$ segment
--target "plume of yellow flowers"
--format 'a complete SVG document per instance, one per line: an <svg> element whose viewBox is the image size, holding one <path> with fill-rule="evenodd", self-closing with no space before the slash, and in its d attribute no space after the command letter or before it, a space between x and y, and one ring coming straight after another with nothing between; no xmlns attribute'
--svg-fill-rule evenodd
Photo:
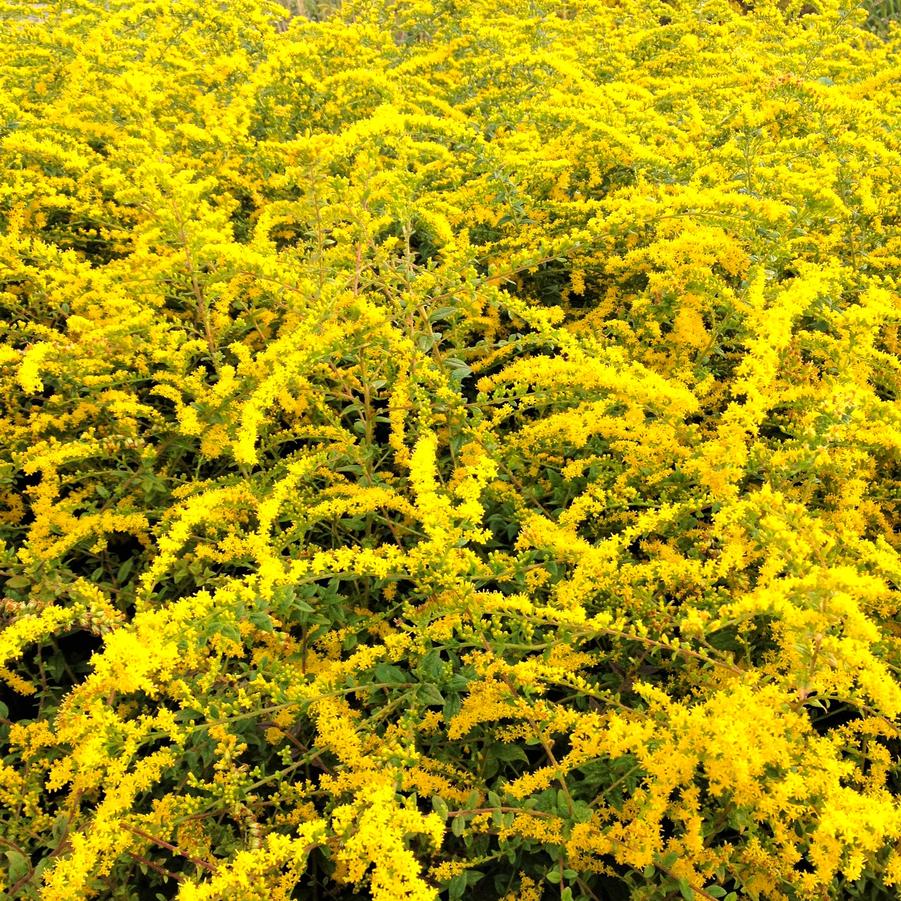
<svg viewBox="0 0 901 901"><path fill-rule="evenodd" d="M901 28L868 29L867 12L851 0L319 0L281 5L262 0L0 0L0 896L15 899L477 899L812 901L893 898L901 885L901 344Z"/></svg>

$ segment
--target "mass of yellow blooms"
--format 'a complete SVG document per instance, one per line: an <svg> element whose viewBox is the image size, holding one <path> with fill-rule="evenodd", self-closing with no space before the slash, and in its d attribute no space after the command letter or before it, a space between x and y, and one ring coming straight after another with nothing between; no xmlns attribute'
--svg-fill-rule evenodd
<svg viewBox="0 0 901 901"><path fill-rule="evenodd" d="M873 32L855 0L361 0L285 7L263 0L0 0L0 898L19 899L414 901L669 901L887 901L901 889L901 27Z"/></svg>

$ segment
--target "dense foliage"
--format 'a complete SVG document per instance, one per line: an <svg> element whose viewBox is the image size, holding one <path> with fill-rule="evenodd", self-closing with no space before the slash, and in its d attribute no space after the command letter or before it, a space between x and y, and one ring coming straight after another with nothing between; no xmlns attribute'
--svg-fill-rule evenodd
<svg viewBox="0 0 901 901"><path fill-rule="evenodd" d="M840 0L352 0L315 22L257 0L5 0L0 7L0 570L6 582L0 609L0 840L6 897L48 899L464 899L873 899L894 897L901 880L900 351L901 32L865 30L867 11Z"/></svg>

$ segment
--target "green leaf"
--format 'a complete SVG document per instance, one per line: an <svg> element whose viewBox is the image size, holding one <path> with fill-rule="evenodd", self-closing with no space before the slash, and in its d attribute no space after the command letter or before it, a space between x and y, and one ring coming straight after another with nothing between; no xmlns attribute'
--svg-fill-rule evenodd
<svg viewBox="0 0 901 901"><path fill-rule="evenodd" d="M496 759L505 763L522 762L527 762L528 758L522 748L516 745L496 744L490 748L489 754Z"/></svg>
<svg viewBox="0 0 901 901"><path fill-rule="evenodd" d="M716 898L722 898L727 894L725 889L718 885L713 885L706 888L705 891L710 895Z"/></svg>
<svg viewBox="0 0 901 901"><path fill-rule="evenodd" d="M380 663L374 667L374 671L377 681L390 684L403 684L410 681L409 674L397 666L385 663Z"/></svg>
<svg viewBox="0 0 901 901"><path fill-rule="evenodd" d="M462 873L453 877L448 884L448 896L451 901L457 901L462 898L467 886L467 873Z"/></svg>
<svg viewBox="0 0 901 901"><path fill-rule="evenodd" d="M56 817L51 828L51 835L57 844L68 827L69 817L65 812Z"/></svg>
<svg viewBox="0 0 901 901"><path fill-rule="evenodd" d="M250 611L247 617L249 622L261 631L270 633L274 631L274 626L269 616L265 613L261 611Z"/></svg>
<svg viewBox="0 0 901 901"><path fill-rule="evenodd" d="M436 705L443 706L446 700L438 688L434 684L428 683L424 683L419 686L418 693L418 697L421 702L426 705Z"/></svg>
<svg viewBox="0 0 901 901"><path fill-rule="evenodd" d="M459 695L454 694L449 697L443 709L442 715L445 720L449 720L455 716L460 710L462 706L462 702Z"/></svg>
<svg viewBox="0 0 901 901"><path fill-rule="evenodd" d="M573 812L575 821L579 823L584 823L590 821L592 816L592 811L588 802L581 800L576 800L573 804Z"/></svg>
<svg viewBox="0 0 901 901"><path fill-rule="evenodd" d="M686 880L683 878L679 880L679 887L680 893L685 900L686 901L694 901L695 893L693 889Z"/></svg>
<svg viewBox="0 0 901 901"><path fill-rule="evenodd" d="M30 872L30 863L26 857L18 851L10 849L5 852L8 862L8 880L10 884L15 883L24 878Z"/></svg>
<svg viewBox="0 0 901 901"><path fill-rule="evenodd" d="M419 672L428 679L436 682L441 679L444 673L444 664L441 658L441 652L437 649L431 649L421 660L418 667Z"/></svg>
<svg viewBox="0 0 901 901"><path fill-rule="evenodd" d="M451 379L458 382L461 382L471 375L471 369L464 364L464 365L456 367L451 370Z"/></svg>
<svg viewBox="0 0 901 901"><path fill-rule="evenodd" d="M546 873L546 881L551 883L556 884L560 883L562 876L559 867L555 867Z"/></svg>
<svg viewBox="0 0 901 901"><path fill-rule="evenodd" d="M436 309L429 314L429 321L433 324L444 319L450 318L453 314L459 314L459 308L452 306L445 306Z"/></svg>
<svg viewBox="0 0 901 901"><path fill-rule="evenodd" d="M129 557L119 566L116 577L116 582L120 584L125 581L131 572L134 565L135 559L134 557Z"/></svg>
<svg viewBox="0 0 901 901"><path fill-rule="evenodd" d="M450 689L459 691L468 688L470 680L461 674L454 674L448 682L448 686Z"/></svg>

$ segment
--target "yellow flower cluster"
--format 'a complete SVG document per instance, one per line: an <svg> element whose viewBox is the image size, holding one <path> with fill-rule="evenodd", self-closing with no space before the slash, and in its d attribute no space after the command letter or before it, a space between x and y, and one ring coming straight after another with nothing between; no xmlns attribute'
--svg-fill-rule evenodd
<svg viewBox="0 0 901 901"><path fill-rule="evenodd" d="M849 0L318 0L280 5L268 0L0 0L0 896L38 901L291 898L476 899L811 901L890 898L901 883L901 218L901 28L867 29L867 12Z"/></svg>

